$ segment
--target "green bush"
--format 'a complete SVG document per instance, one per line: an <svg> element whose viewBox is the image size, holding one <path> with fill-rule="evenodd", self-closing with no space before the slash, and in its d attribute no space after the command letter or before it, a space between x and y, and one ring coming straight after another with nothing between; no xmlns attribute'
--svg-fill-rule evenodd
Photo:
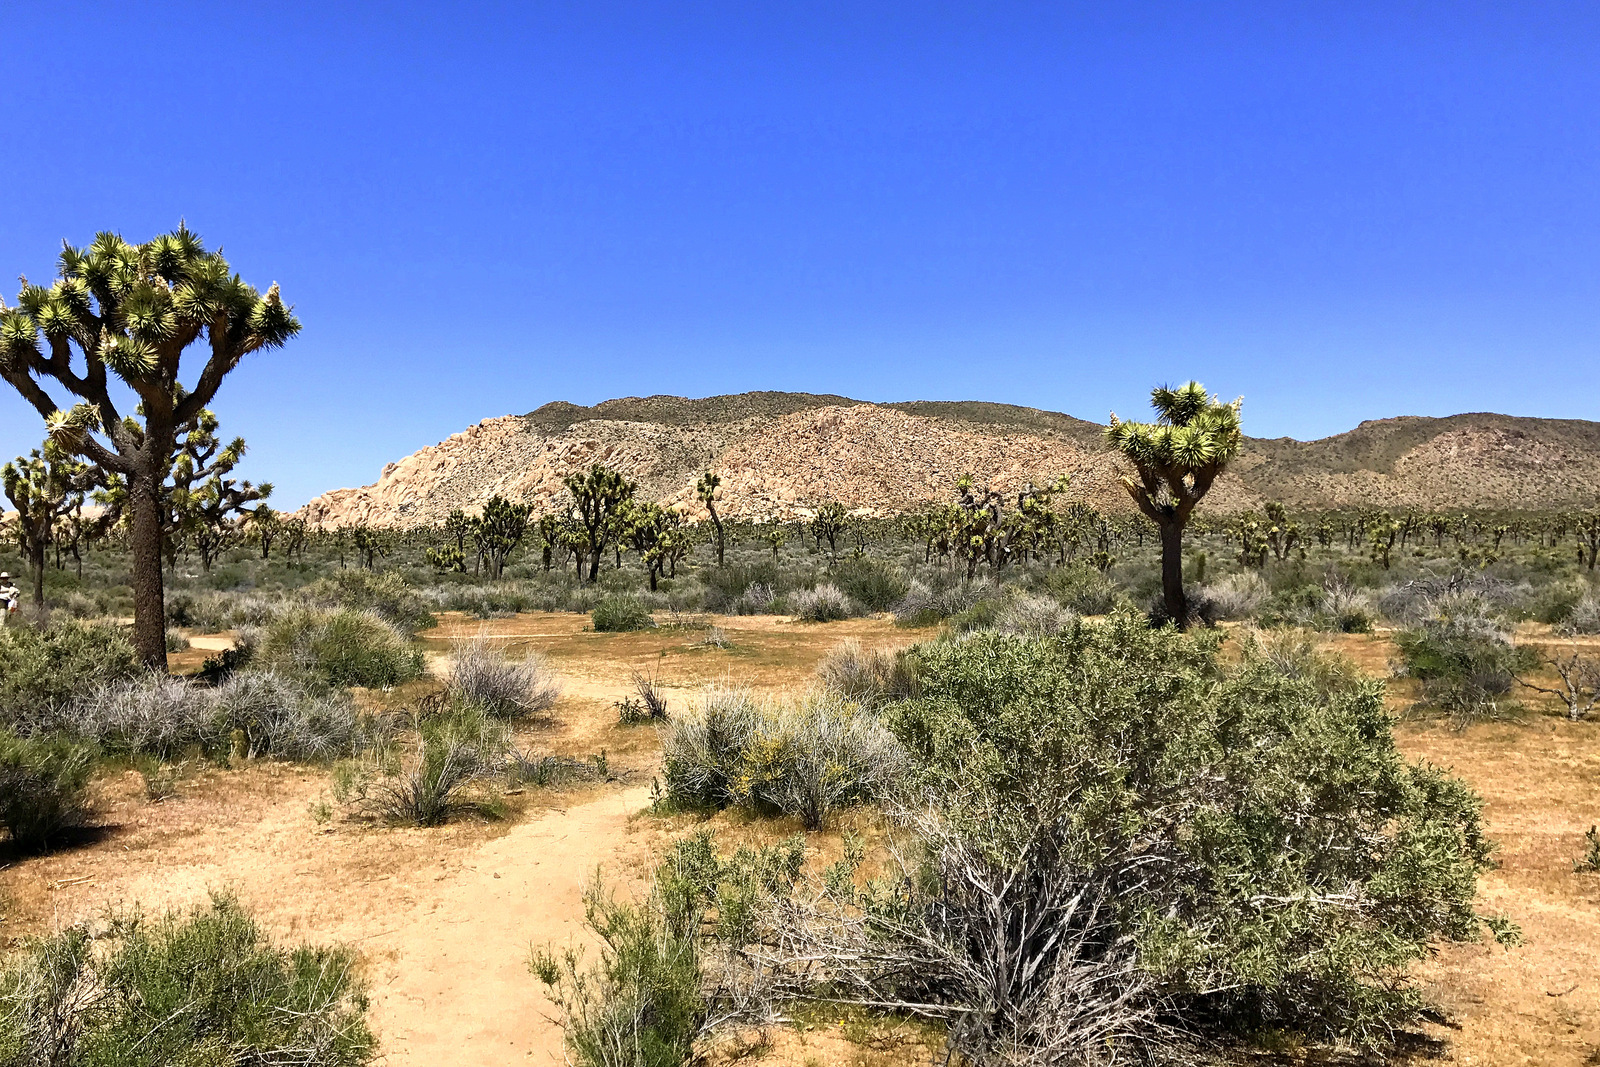
<svg viewBox="0 0 1600 1067"><path fill-rule="evenodd" d="M900 569L885 561L866 556L849 558L839 564L832 573L833 584L868 612L890 612L903 600L909 589L909 583Z"/></svg>
<svg viewBox="0 0 1600 1067"><path fill-rule="evenodd" d="M637 598L620 596L608 596L600 601L594 608L591 614L593 629L597 632L628 632L652 628L655 624L648 607Z"/></svg>
<svg viewBox="0 0 1600 1067"><path fill-rule="evenodd" d="M306 590L310 595L328 606L375 613L396 627L410 633L436 626L436 621L426 601L418 591L410 587L400 574L392 571L381 573L357 569L338 571L311 584Z"/></svg>
<svg viewBox="0 0 1600 1067"><path fill-rule="evenodd" d="M99 685L133 675L138 669L136 657L124 631L116 627L71 621L39 629L22 626L0 627L0 723L26 727L41 714L74 703Z"/></svg>
<svg viewBox="0 0 1600 1067"><path fill-rule="evenodd" d="M916 650L924 697L888 708L930 804L945 813L964 854L1061 877L1004 881L1017 915L1030 913L1029 885L1081 885L1098 903L1080 944L1131 944L1146 993L1186 1027L1238 1035L1283 1028L1317 1039L1377 1043L1414 1018L1422 1004L1407 971L1438 939L1475 940L1487 922L1473 908L1477 875L1489 862L1477 798L1463 783L1425 764L1407 764L1394 747L1382 684L1329 666L1308 653L1247 647L1240 663L1224 665L1215 636L1151 629L1140 614L1120 610L1106 621L1035 641L989 634Z"/></svg>
<svg viewBox="0 0 1600 1067"><path fill-rule="evenodd" d="M421 654L404 635L374 613L345 609L323 611L302 608L286 612L267 626L259 655L263 664L308 672L332 687L391 687L419 677L425 668Z"/></svg>
<svg viewBox="0 0 1600 1067"><path fill-rule="evenodd" d="M1423 692L1422 708L1432 708L1447 714L1457 725L1518 714L1521 706L1509 697L1517 675L1538 667L1538 654L1528 646L1516 647L1507 631L1496 620L1476 615L1458 615L1427 620L1415 628L1398 632L1394 639L1400 658L1398 673L1421 681Z"/></svg>
<svg viewBox="0 0 1600 1067"><path fill-rule="evenodd" d="M150 922L137 915L114 918L109 934L95 937L83 924L25 943L0 976L0 1065L117 1065L123 1067L229 1064L295 1064L304 1067L356 1067L371 1060L377 1045L364 1020L368 1000L356 975L357 955L347 948L274 948L254 921L228 897L214 897L211 907Z"/></svg>
<svg viewBox="0 0 1600 1067"><path fill-rule="evenodd" d="M0 822L14 843L27 850L49 847L66 831L85 825L91 813L87 792L96 761L93 747L55 734L20 738L9 731L0 730Z"/></svg>
<svg viewBox="0 0 1600 1067"><path fill-rule="evenodd" d="M1045 583L1052 596L1065 607L1081 615L1099 616L1110 613L1116 605L1120 592L1115 582L1098 569L1085 563L1074 563L1047 572Z"/></svg>
<svg viewBox="0 0 1600 1067"><path fill-rule="evenodd" d="M707 1004L701 991L702 973L699 939L702 909L689 894L664 894L659 876L656 890L644 904L618 902L597 883L585 894L586 922L600 940L599 960L593 968L582 969L580 953L570 947L559 952L547 947L534 951L529 965L563 1013L565 1037L571 1061L583 1067L682 1067L693 1059L693 1045L707 1019Z"/></svg>

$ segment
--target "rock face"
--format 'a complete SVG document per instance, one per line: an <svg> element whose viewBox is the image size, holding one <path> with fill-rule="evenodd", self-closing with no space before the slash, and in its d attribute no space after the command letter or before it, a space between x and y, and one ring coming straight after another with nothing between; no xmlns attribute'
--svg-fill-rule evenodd
<svg viewBox="0 0 1600 1067"><path fill-rule="evenodd" d="M775 392L690 400L673 397L626 398L587 408L556 402L524 416L495 417L389 465L372 486L326 492L299 513L321 525L435 525L457 506L472 512L493 494L533 503L538 514L564 506L563 477L601 462L638 482L643 496L703 516L692 486L702 469L713 468L722 477L722 514L742 518L807 518L823 501L838 500L859 514L890 515L951 497L963 474L1003 491L1071 475L1071 497L1118 511L1132 506L1120 484L1120 463L1100 446L1100 426L1056 413L985 403L866 404L839 397ZM1368 422L1347 433L1313 442L1251 439L1231 471L1217 482L1204 507L1217 512L1238 511L1274 498L1298 507L1534 508L1593 502L1600 479L1600 423L1472 414L1441 419L1401 418Z"/></svg>

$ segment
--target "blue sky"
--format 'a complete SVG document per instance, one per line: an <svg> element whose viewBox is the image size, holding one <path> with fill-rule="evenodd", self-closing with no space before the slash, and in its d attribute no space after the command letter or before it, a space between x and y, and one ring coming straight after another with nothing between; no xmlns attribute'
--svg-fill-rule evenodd
<svg viewBox="0 0 1600 1067"><path fill-rule="evenodd" d="M0 173L0 272L47 279L62 238L82 245L102 228L143 240L184 218L254 283L280 282L305 327L286 350L251 357L214 404L225 430L250 440L249 476L276 481L280 506L375 478L383 464L480 420L561 400L791 388L871 399L989 399L1093 417L1141 412L1151 384L1193 377L1244 403L1248 433L1309 438L1345 430L1364 418L1477 410L1594 419L1600 378L1600 7L1543 3L1131 4L608 4L8 4L1 85L11 161ZM0 456L25 451L42 432L37 417L10 392L0 395Z"/></svg>

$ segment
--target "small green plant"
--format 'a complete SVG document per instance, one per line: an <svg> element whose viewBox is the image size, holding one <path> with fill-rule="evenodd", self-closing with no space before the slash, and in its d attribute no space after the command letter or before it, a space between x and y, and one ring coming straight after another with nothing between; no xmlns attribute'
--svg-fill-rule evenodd
<svg viewBox="0 0 1600 1067"><path fill-rule="evenodd" d="M151 803L160 803L178 796L178 784L186 767L180 763L169 763L152 756L144 755L135 759L135 767L141 777L146 800Z"/></svg>
<svg viewBox="0 0 1600 1067"><path fill-rule="evenodd" d="M648 607L642 601L632 597L608 596L601 600L591 612L592 628L597 632L629 632L653 628L655 624Z"/></svg>
<svg viewBox="0 0 1600 1067"><path fill-rule="evenodd" d="M1522 711L1520 705L1509 697L1518 676L1538 667L1538 655L1532 648L1515 645L1503 625L1485 616L1463 614L1429 619L1416 628L1397 633L1394 641L1401 657L1397 673L1420 680L1424 698L1418 710L1436 709L1448 715L1458 728L1474 722L1511 717Z"/></svg>
<svg viewBox="0 0 1600 1067"><path fill-rule="evenodd" d="M692 1057L693 1045L706 1022L707 1006L701 991L702 969L699 940L702 908L694 896L664 893L658 877L657 887L643 904L616 901L597 879L585 896L586 922L600 940L599 958L593 967L585 967L580 949L534 948L528 965L562 1012L566 1043L571 1060L582 1067L683 1067Z"/></svg>

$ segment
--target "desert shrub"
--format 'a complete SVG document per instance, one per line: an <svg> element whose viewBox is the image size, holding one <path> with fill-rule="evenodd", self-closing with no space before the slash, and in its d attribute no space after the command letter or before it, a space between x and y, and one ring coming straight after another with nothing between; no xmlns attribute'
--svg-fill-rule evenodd
<svg viewBox="0 0 1600 1067"><path fill-rule="evenodd" d="M1600 633L1600 595L1590 593L1575 602L1571 610L1557 627L1564 633L1587 634Z"/></svg>
<svg viewBox="0 0 1600 1067"><path fill-rule="evenodd" d="M1235 666L1222 664L1214 636L1150 629L1137 613L1117 612L1105 621L1034 641L986 633L917 650L923 698L890 706L888 715L912 756L915 783L959 850L997 867L1008 895L1003 915L1040 915L1079 899L1095 905L1073 916L1066 956L1047 939L1015 942L1028 923L1001 930L999 947L970 961L977 968L1016 958L1043 975L1096 962L1106 947L1125 945L1136 955L1135 981L1109 976L1114 993L1160 1005L1164 1016L1187 1028L1239 1035L1275 1028L1338 1041L1381 1042L1417 1013L1421 1001L1406 972L1438 939L1475 940L1486 922L1473 908L1477 874L1489 861L1476 798L1464 784L1425 764L1408 764L1395 749L1381 683L1305 665L1292 669L1248 651ZM999 1018L996 1039L1033 1041ZM1028 1004L1015 1004L1010 1019L1027 1017ZM988 945L977 928L969 945Z"/></svg>
<svg viewBox="0 0 1600 1067"><path fill-rule="evenodd" d="M1399 655L1397 674L1420 680L1424 696L1418 710L1436 710L1448 715L1457 726L1518 714L1521 706L1509 697L1517 676L1538 666L1537 654L1530 648L1516 646L1500 621L1477 613L1433 618L1412 629L1396 632L1394 639Z"/></svg>
<svg viewBox="0 0 1600 1067"><path fill-rule="evenodd" d="M1271 595L1267 582L1259 573L1253 570L1244 570L1228 576L1207 585L1200 591L1209 609L1209 617L1218 620L1240 620L1254 617Z"/></svg>
<svg viewBox="0 0 1600 1067"><path fill-rule="evenodd" d="M1050 597L1030 594L1018 594L1008 599L1001 607L994 620L993 627L997 632L1027 636L1044 636L1061 632L1074 624L1077 616Z"/></svg>
<svg viewBox="0 0 1600 1067"><path fill-rule="evenodd" d="M423 671L423 657L411 644L410 640L377 614L349 609L326 611L302 608L286 612L266 627L259 657L264 664L310 673L329 686L382 688L397 685L418 677Z"/></svg>
<svg viewBox="0 0 1600 1067"><path fill-rule="evenodd" d="M101 688L60 726L114 754L172 760L192 750L216 759L237 748L239 756L319 761L352 754L368 743L370 731L346 695L315 689L299 677L274 671L235 673L214 687L181 677L153 674L141 675Z"/></svg>
<svg viewBox="0 0 1600 1067"><path fill-rule="evenodd" d="M693 1058L693 1044L706 1022L699 943L700 913L685 895L668 903L658 887L642 905L617 901L597 882L585 895L586 923L599 940L599 959L592 968L583 968L580 953L571 947L558 951L548 947L534 952L529 966L561 1011L569 1061L583 1067L681 1067Z"/></svg>
<svg viewBox="0 0 1600 1067"><path fill-rule="evenodd" d="M1574 872L1579 873L1591 873L1600 872L1600 827L1592 825L1585 834L1585 851L1574 863Z"/></svg>
<svg viewBox="0 0 1600 1067"><path fill-rule="evenodd" d="M73 722L61 725L99 744L108 752L121 755L147 755L171 759L191 749L214 752L226 744L227 732L217 715L209 690L184 677L146 673L104 686L95 692L76 713Z"/></svg>
<svg viewBox="0 0 1600 1067"><path fill-rule="evenodd" d="M360 612L372 612L396 628L408 633L433 627L436 623L426 599L396 571L378 573L358 569L338 570L306 587L306 594L326 606Z"/></svg>
<svg viewBox="0 0 1600 1067"><path fill-rule="evenodd" d="M593 629L597 632L628 632L652 628L655 624L648 606L635 596L608 596L595 605L591 613Z"/></svg>
<svg viewBox="0 0 1600 1067"><path fill-rule="evenodd" d="M961 580L930 586L918 580L909 583L906 595L894 609L897 625L918 627L935 625L943 620L970 610L982 601L997 599L1000 587L991 579L985 577L968 580Z"/></svg>
<svg viewBox="0 0 1600 1067"><path fill-rule="evenodd" d="M852 600L868 612L889 612L903 600L909 590L909 583L899 568L883 560L867 556L861 556L843 560L832 572L833 583Z"/></svg>
<svg viewBox="0 0 1600 1067"><path fill-rule="evenodd" d="M738 605L754 587L760 587L768 592L768 600L775 599L783 587L782 577L777 567L770 562L764 560L750 564L730 562L726 566L703 568L700 575L705 585L703 596L704 609L708 611L735 614L759 614L765 612L740 610Z"/></svg>
<svg viewBox="0 0 1600 1067"><path fill-rule="evenodd" d="M685 805L717 807L745 804L798 817L809 830L821 827L833 812L850 805L884 797L903 771L904 755L898 743L867 709L826 691L792 702L758 705L742 692L714 691L699 711L676 717L662 735L668 798Z"/></svg>
<svg viewBox="0 0 1600 1067"><path fill-rule="evenodd" d="M727 613L738 615L757 615L774 613L778 598L773 585L757 582L753 582L740 594L727 604Z"/></svg>
<svg viewBox="0 0 1600 1067"><path fill-rule="evenodd" d="M391 822L425 827L439 825L459 813L472 812L493 817L499 813L498 799L489 780L505 768L512 749L504 726L486 715L480 707L452 707L439 714L414 714L412 720L417 742L410 752L400 756L385 746L376 748L361 758L336 768L334 797L357 812Z"/></svg>
<svg viewBox="0 0 1600 1067"><path fill-rule="evenodd" d="M1063 606L1081 615L1107 615L1116 605L1120 592L1115 582L1099 569L1084 563L1076 563L1053 569L1045 576L1045 584L1051 595Z"/></svg>
<svg viewBox="0 0 1600 1067"><path fill-rule="evenodd" d="M13 725L24 732L32 731L35 719L75 702L98 685L133 675L138 669L135 653L121 628L72 621L40 629L18 626L0 627L0 723Z"/></svg>
<svg viewBox="0 0 1600 1067"><path fill-rule="evenodd" d="M713 688L707 691L697 711L676 717L662 735L664 772L668 796L676 803L690 807L719 809L738 803L741 794L738 782L744 754L754 736L762 712L748 690Z"/></svg>
<svg viewBox="0 0 1600 1067"><path fill-rule="evenodd" d="M92 812L87 793L95 763L95 752L92 746L56 734L22 738L9 731L0 730L0 823L16 845L30 850L49 846L66 831L84 825Z"/></svg>
<svg viewBox="0 0 1600 1067"><path fill-rule="evenodd" d="M248 758L267 756L294 761L319 762L356 754L370 739L370 730L346 694L313 691L302 679L273 671L235 673L212 689L201 691L213 708L216 736L211 746L214 752L224 740L243 749L240 754Z"/></svg>
<svg viewBox="0 0 1600 1067"><path fill-rule="evenodd" d="M790 612L798 619L813 622L826 622L847 619L860 614L860 607L833 584L825 583L808 590L802 590L789 594L787 601Z"/></svg>
<svg viewBox="0 0 1600 1067"><path fill-rule="evenodd" d="M514 718L539 714L550 710L559 698L561 688L544 657L532 653L520 661L511 661L482 636L453 642L449 662L448 692L453 699L481 707L486 713L498 718Z"/></svg>
<svg viewBox="0 0 1600 1067"><path fill-rule="evenodd" d="M209 907L152 921L135 914L114 917L107 934L93 934L86 924L26 942L0 975L0 1065L118 1065L122 1067L162 1067L173 1064L294 1064L306 1067L355 1067L371 1060L377 1046L364 1020L367 1003L357 972L357 955L347 948L276 948L232 898L217 896Z"/></svg>
<svg viewBox="0 0 1600 1067"><path fill-rule="evenodd" d="M915 679L905 655L890 649L864 649L859 640L852 638L833 646L824 657L817 670L818 679L823 688L849 699L873 706L878 706L891 700L907 698L915 691Z"/></svg>

